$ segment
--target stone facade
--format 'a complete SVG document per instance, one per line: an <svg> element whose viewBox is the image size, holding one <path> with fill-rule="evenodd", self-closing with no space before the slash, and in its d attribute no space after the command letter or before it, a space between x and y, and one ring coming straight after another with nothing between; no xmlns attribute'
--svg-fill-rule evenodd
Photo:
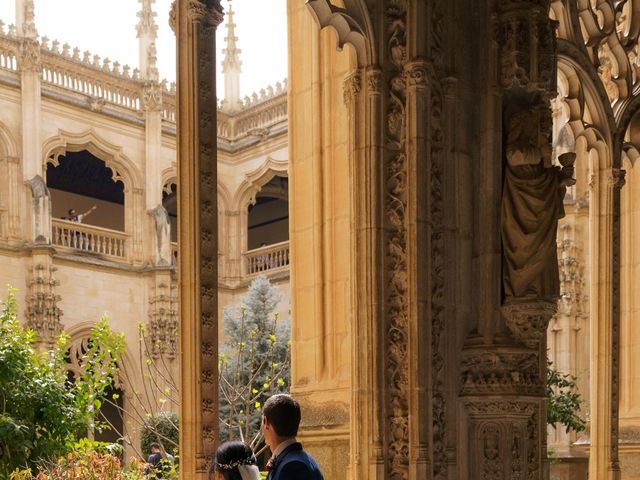
<svg viewBox="0 0 640 480"><path fill-rule="evenodd" d="M63 329L71 335L71 345L83 345L92 325L106 312L114 329L125 333L128 344L119 381L126 411L143 411L139 404L147 401L144 391L145 362L140 362L139 327L145 329L149 342L147 354L160 364L167 381L156 379L156 383L175 387L179 379L179 350L178 259L175 193L180 194L176 156L176 87L158 79L155 48L156 23L152 0L142 0L137 31L140 47L140 69L134 69L36 35L33 1L17 1L19 27L0 25L0 271L0 284L16 287L21 319L38 333L40 346L46 349ZM248 210L271 180L288 176L287 118L287 90L286 81L236 103L235 110L219 112L217 131L219 135L218 212L207 210L210 217L219 219L220 249L206 261L219 268L219 301L208 314L216 317L225 306L238 303L252 279L261 274L271 277L281 293L280 318L289 318L289 241L272 241L273 233L264 234L265 247L249 246L248 234L252 221ZM93 174L104 177L107 185L95 194L52 186L53 174L62 168L80 175L71 179L77 184L94 181ZM137 454L139 419L124 416L124 432L131 442L128 455ZM98 207L80 224L65 219L71 207L81 213L94 205ZM69 161L92 161L104 170L71 167ZM110 185L121 193L122 201L104 200ZM178 408L177 397L174 403L146 405L145 409ZM213 122L212 139L217 135Z"/></svg>

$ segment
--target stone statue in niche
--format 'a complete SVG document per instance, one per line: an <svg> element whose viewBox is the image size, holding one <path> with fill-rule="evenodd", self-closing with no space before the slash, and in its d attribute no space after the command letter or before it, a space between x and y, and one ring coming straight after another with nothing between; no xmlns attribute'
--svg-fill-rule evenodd
<svg viewBox="0 0 640 480"><path fill-rule="evenodd" d="M154 217L156 232L156 265L162 265L166 266L171 265L172 261L171 244L171 236L170 223L168 213L162 205L159 205L148 212Z"/></svg>
<svg viewBox="0 0 640 480"><path fill-rule="evenodd" d="M31 188L32 198L32 227L34 244L46 244L50 243L51 237L51 199L49 191L45 181L40 175L36 175L30 180L25 183Z"/></svg>
<svg viewBox="0 0 640 480"><path fill-rule="evenodd" d="M509 118L501 214L501 231L503 251L503 282L505 303L535 301L540 300L555 302L559 296L559 277L557 257L556 236L558 220L564 216L563 201L567 186L575 184L573 177L575 153L566 153L559 156L560 167L551 165L551 147L540 132L541 112L534 108L516 112Z"/></svg>

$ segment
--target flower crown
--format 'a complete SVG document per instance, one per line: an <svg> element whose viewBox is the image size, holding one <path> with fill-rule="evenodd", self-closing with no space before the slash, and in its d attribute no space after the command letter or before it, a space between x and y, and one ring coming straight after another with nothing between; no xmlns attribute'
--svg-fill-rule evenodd
<svg viewBox="0 0 640 480"><path fill-rule="evenodd" d="M224 464L218 463L216 461L215 465L216 469L225 470L231 470L237 467L244 465L255 465L255 458L252 454L252 456L232 462Z"/></svg>

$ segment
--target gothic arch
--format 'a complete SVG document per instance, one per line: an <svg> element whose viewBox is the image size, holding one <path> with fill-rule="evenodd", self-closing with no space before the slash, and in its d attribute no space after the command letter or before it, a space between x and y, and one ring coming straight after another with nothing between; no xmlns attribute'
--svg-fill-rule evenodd
<svg viewBox="0 0 640 480"><path fill-rule="evenodd" d="M75 152L86 150L103 161L112 172L114 181L122 181L126 191L144 190L144 182L141 173L137 167L123 152L123 147L114 144L102 138L92 127L81 133L74 133L60 130L58 135L47 140L44 144L42 149L44 162L58 166L58 157L68 151Z"/></svg>
<svg viewBox="0 0 640 480"><path fill-rule="evenodd" d="M17 144L10 131L8 127L4 123L0 122L0 154L7 157L11 157L18 158L18 149Z"/></svg>
<svg viewBox="0 0 640 480"><path fill-rule="evenodd" d="M232 203L227 205L232 205L238 210L243 210L250 204L254 204L256 195L266 183L276 176L288 176L288 159L275 159L269 156L266 161L258 168L253 171L246 174L245 179L238 188Z"/></svg>
<svg viewBox="0 0 640 480"><path fill-rule="evenodd" d="M366 0L344 0L345 7L338 7L329 0L308 0L306 3L320 28L330 27L336 32L338 40L338 48L342 49L346 43L352 45L356 53L358 67L364 67L376 64L377 54L375 36Z"/></svg>

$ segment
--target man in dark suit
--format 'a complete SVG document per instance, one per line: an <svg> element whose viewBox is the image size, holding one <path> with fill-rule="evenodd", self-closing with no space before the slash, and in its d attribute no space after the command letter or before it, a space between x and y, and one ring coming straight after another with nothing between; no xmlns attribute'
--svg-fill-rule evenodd
<svg viewBox="0 0 640 480"><path fill-rule="evenodd" d="M285 394L279 394L271 397L265 402L263 410L262 429L266 442L272 452L272 456L266 465L269 471L268 480L323 480L322 474L315 460L303 448L301 444L297 442L296 437L301 418L300 406L294 398Z"/></svg>

